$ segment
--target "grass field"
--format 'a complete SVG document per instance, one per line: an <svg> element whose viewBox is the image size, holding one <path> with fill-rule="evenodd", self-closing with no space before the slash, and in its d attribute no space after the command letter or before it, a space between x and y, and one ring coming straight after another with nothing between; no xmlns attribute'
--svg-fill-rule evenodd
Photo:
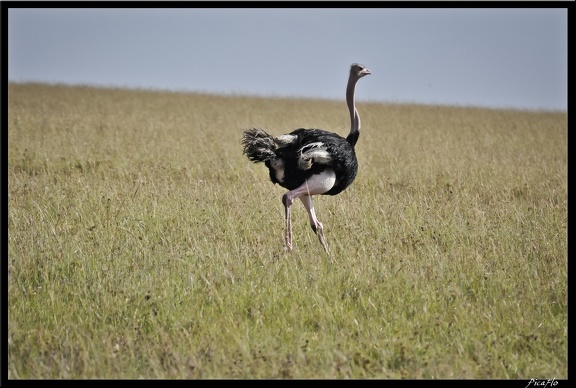
<svg viewBox="0 0 576 388"><path fill-rule="evenodd" d="M283 188L270 184L265 166L252 164L242 154L241 131L255 125L278 135L300 127L318 127L347 135L349 119L344 101L273 99L34 84L8 85L8 379L224 378L531 379L567 379L567 113L370 103L357 101L363 124L357 151L360 168L355 184L339 195L315 197L315 207L332 253L327 256L310 228L304 207L296 203L293 213L295 250L283 252Z"/></svg>

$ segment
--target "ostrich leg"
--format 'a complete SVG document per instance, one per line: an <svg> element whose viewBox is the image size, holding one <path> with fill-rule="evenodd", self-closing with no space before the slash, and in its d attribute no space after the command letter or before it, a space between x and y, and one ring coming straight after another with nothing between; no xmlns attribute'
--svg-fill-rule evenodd
<svg viewBox="0 0 576 388"><path fill-rule="evenodd" d="M329 253L323 231L323 225L317 219L313 206L311 196L325 193L333 187L337 177L332 169L325 169L322 173L311 176L299 187L284 194L282 200L285 207L286 222L285 239L285 250L292 251L292 239L291 207L296 198L300 198L307 210L312 228L318 236L320 241L327 253Z"/></svg>
<svg viewBox="0 0 576 388"><path fill-rule="evenodd" d="M292 235L291 212L291 202L289 205L287 202L287 197L285 194L283 197L283 201L285 208L286 225L285 228L285 244L284 249L287 251L291 251L293 247L292 244Z"/></svg>
<svg viewBox="0 0 576 388"><path fill-rule="evenodd" d="M329 255L329 250L323 232L323 224L317 219L313 205L313 201L311 196L307 195L300 196L300 198L308 213L311 227L318 237L320 242L325 250Z"/></svg>

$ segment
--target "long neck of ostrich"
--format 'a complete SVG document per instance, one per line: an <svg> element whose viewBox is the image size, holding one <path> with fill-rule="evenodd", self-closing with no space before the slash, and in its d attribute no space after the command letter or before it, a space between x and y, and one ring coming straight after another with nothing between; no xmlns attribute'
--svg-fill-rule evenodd
<svg viewBox="0 0 576 388"><path fill-rule="evenodd" d="M358 112L355 107L355 89L356 83L358 79L350 77L348 81L346 92L346 99L348 107L350 113L351 125L350 132L346 138L349 143L354 147L357 141L359 136L359 132L361 125L360 118Z"/></svg>

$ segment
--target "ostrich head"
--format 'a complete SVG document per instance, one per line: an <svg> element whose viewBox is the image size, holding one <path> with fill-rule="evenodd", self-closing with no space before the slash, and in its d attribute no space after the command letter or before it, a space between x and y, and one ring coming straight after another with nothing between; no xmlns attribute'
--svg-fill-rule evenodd
<svg viewBox="0 0 576 388"><path fill-rule="evenodd" d="M361 64L355 63L351 65L350 74L350 78L355 80L356 81L366 75L370 75L371 71Z"/></svg>

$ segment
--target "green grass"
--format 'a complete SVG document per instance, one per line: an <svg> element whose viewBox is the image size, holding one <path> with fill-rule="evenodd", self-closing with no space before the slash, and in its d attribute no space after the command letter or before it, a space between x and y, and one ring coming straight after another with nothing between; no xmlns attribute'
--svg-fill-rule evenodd
<svg viewBox="0 0 576 388"><path fill-rule="evenodd" d="M8 378L206 378L412 378L536 379L567 378L567 141L566 113L367 103L357 102L363 126L357 149L360 168L355 184L338 196L315 197L316 213L324 225L331 256L327 256L310 228L304 207L296 204L293 213L295 251L283 252L283 188L270 184L265 166L250 163L242 154L241 131L255 125L278 135L300 127L320 127L346 135L349 117L343 101L271 99L33 84L9 84L8 177Z"/></svg>

